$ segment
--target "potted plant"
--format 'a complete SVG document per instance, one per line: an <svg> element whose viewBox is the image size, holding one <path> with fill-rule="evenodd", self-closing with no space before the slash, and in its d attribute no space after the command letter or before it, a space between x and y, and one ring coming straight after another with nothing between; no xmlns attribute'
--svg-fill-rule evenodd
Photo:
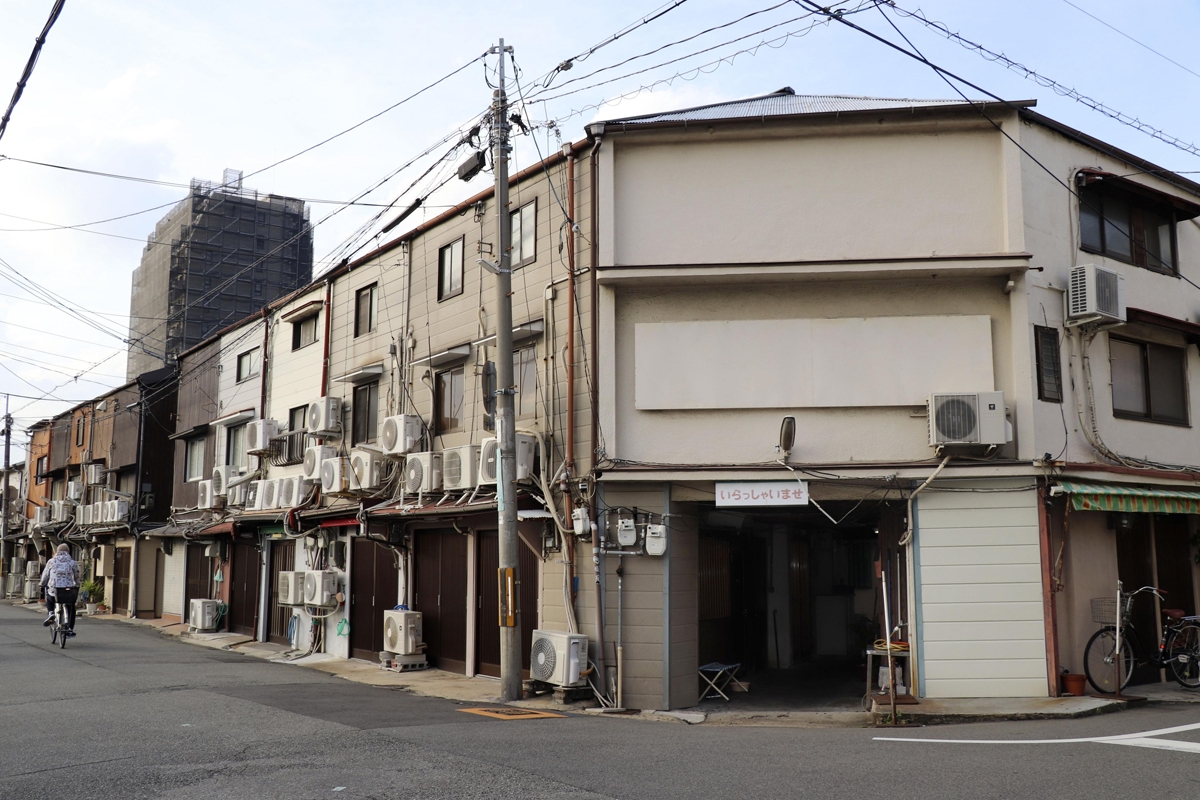
<svg viewBox="0 0 1200 800"><path fill-rule="evenodd" d="M80 587L86 607L86 610L89 615L93 615L97 613L98 607L103 601L104 597L104 586L103 582L97 579L90 579L83 582Z"/></svg>

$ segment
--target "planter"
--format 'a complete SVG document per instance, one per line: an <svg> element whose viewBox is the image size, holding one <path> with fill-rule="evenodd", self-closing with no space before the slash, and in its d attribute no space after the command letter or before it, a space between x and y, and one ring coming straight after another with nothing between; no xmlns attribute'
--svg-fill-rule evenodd
<svg viewBox="0 0 1200 800"><path fill-rule="evenodd" d="M1062 675L1062 685L1064 694L1081 697L1086 695L1086 678L1083 674L1068 674Z"/></svg>
<svg viewBox="0 0 1200 800"><path fill-rule="evenodd" d="M86 603L86 613L89 615L94 615L97 613L98 605L93 603Z"/></svg>

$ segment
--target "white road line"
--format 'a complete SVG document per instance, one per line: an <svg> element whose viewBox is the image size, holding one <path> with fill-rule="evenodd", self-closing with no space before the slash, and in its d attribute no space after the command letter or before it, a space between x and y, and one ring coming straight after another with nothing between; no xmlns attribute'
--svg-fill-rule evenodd
<svg viewBox="0 0 1200 800"><path fill-rule="evenodd" d="M1200 743L1196 742L1171 740L1138 738L1140 739L1126 739L1101 743L1124 745L1185 752L1200 753Z"/></svg>
<svg viewBox="0 0 1200 800"><path fill-rule="evenodd" d="M1135 740L1200 729L1200 723L1191 724L1140 732L1110 736L1054 739L1023 740L1019 739L986 740L968 739L943 739L908 737L873 737L877 741L912 742L959 744L997 744L1020 745L1043 744L1086 743L1096 742L1103 743L1121 743L1125 740Z"/></svg>

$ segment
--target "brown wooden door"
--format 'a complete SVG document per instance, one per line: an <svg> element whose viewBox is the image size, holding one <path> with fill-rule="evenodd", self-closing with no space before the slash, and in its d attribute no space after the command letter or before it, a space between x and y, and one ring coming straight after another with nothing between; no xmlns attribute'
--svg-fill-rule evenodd
<svg viewBox="0 0 1200 800"><path fill-rule="evenodd" d="M365 538L354 538L351 558L350 646L352 657L373 661L378 661L378 655L384 648L383 621L385 611L395 607L398 595L398 574L394 551L389 547Z"/></svg>
<svg viewBox="0 0 1200 800"><path fill-rule="evenodd" d="M440 669L464 673L466 668L467 552L467 537L454 530L446 531L421 531L417 533L415 556L416 575L413 608L423 613L423 631L431 664Z"/></svg>
<svg viewBox="0 0 1200 800"><path fill-rule="evenodd" d="M214 596L212 584L213 570L213 559L204 555L205 545L192 543L187 545L185 576L185 593L184 616L185 621L190 622L191 599L212 599Z"/></svg>
<svg viewBox="0 0 1200 800"><path fill-rule="evenodd" d="M129 611L131 556L131 548L114 547L114 570L112 602L114 613L125 614Z"/></svg>
<svg viewBox="0 0 1200 800"><path fill-rule="evenodd" d="M479 674L500 677L499 590L498 582L499 544L498 531L483 531L478 534L476 620L476 670ZM527 679L530 663L533 631L537 624L537 592L538 556L521 540L519 546L519 577L517 619L521 634L522 668Z"/></svg>
<svg viewBox="0 0 1200 800"><path fill-rule="evenodd" d="M253 542L234 541L232 548L230 599L228 614L228 628L231 632L255 638L258 609L260 569L259 550Z"/></svg>
<svg viewBox="0 0 1200 800"><path fill-rule="evenodd" d="M289 645L288 629L293 616L292 607L280 605L278 601L278 576L281 571L295 571L295 543L291 541L274 540L271 545L271 556L268 641L283 645Z"/></svg>

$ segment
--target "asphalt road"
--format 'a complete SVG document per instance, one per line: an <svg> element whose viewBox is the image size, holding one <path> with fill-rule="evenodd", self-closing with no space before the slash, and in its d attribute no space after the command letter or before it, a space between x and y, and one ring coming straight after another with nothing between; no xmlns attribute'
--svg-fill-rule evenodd
<svg viewBox="0 0 1200 800"><path fill-rule="evenodd" d="M1084 719L909 728L894 735L925 739L1004 740L985 743L879 741L885 730L722 727L587 717L500 721L463 713L457 703L355 684L314 671L181 643L146 627L79 619L79 634L64 651L52 646L37 614L0 603L0 799L131 798L523 798L884 798L1071 798L1190 797L1200 792L1200 706L1162 705ZM1118 736L1186 727L1146 738L1065 742L1056 740Z"/></svg>

